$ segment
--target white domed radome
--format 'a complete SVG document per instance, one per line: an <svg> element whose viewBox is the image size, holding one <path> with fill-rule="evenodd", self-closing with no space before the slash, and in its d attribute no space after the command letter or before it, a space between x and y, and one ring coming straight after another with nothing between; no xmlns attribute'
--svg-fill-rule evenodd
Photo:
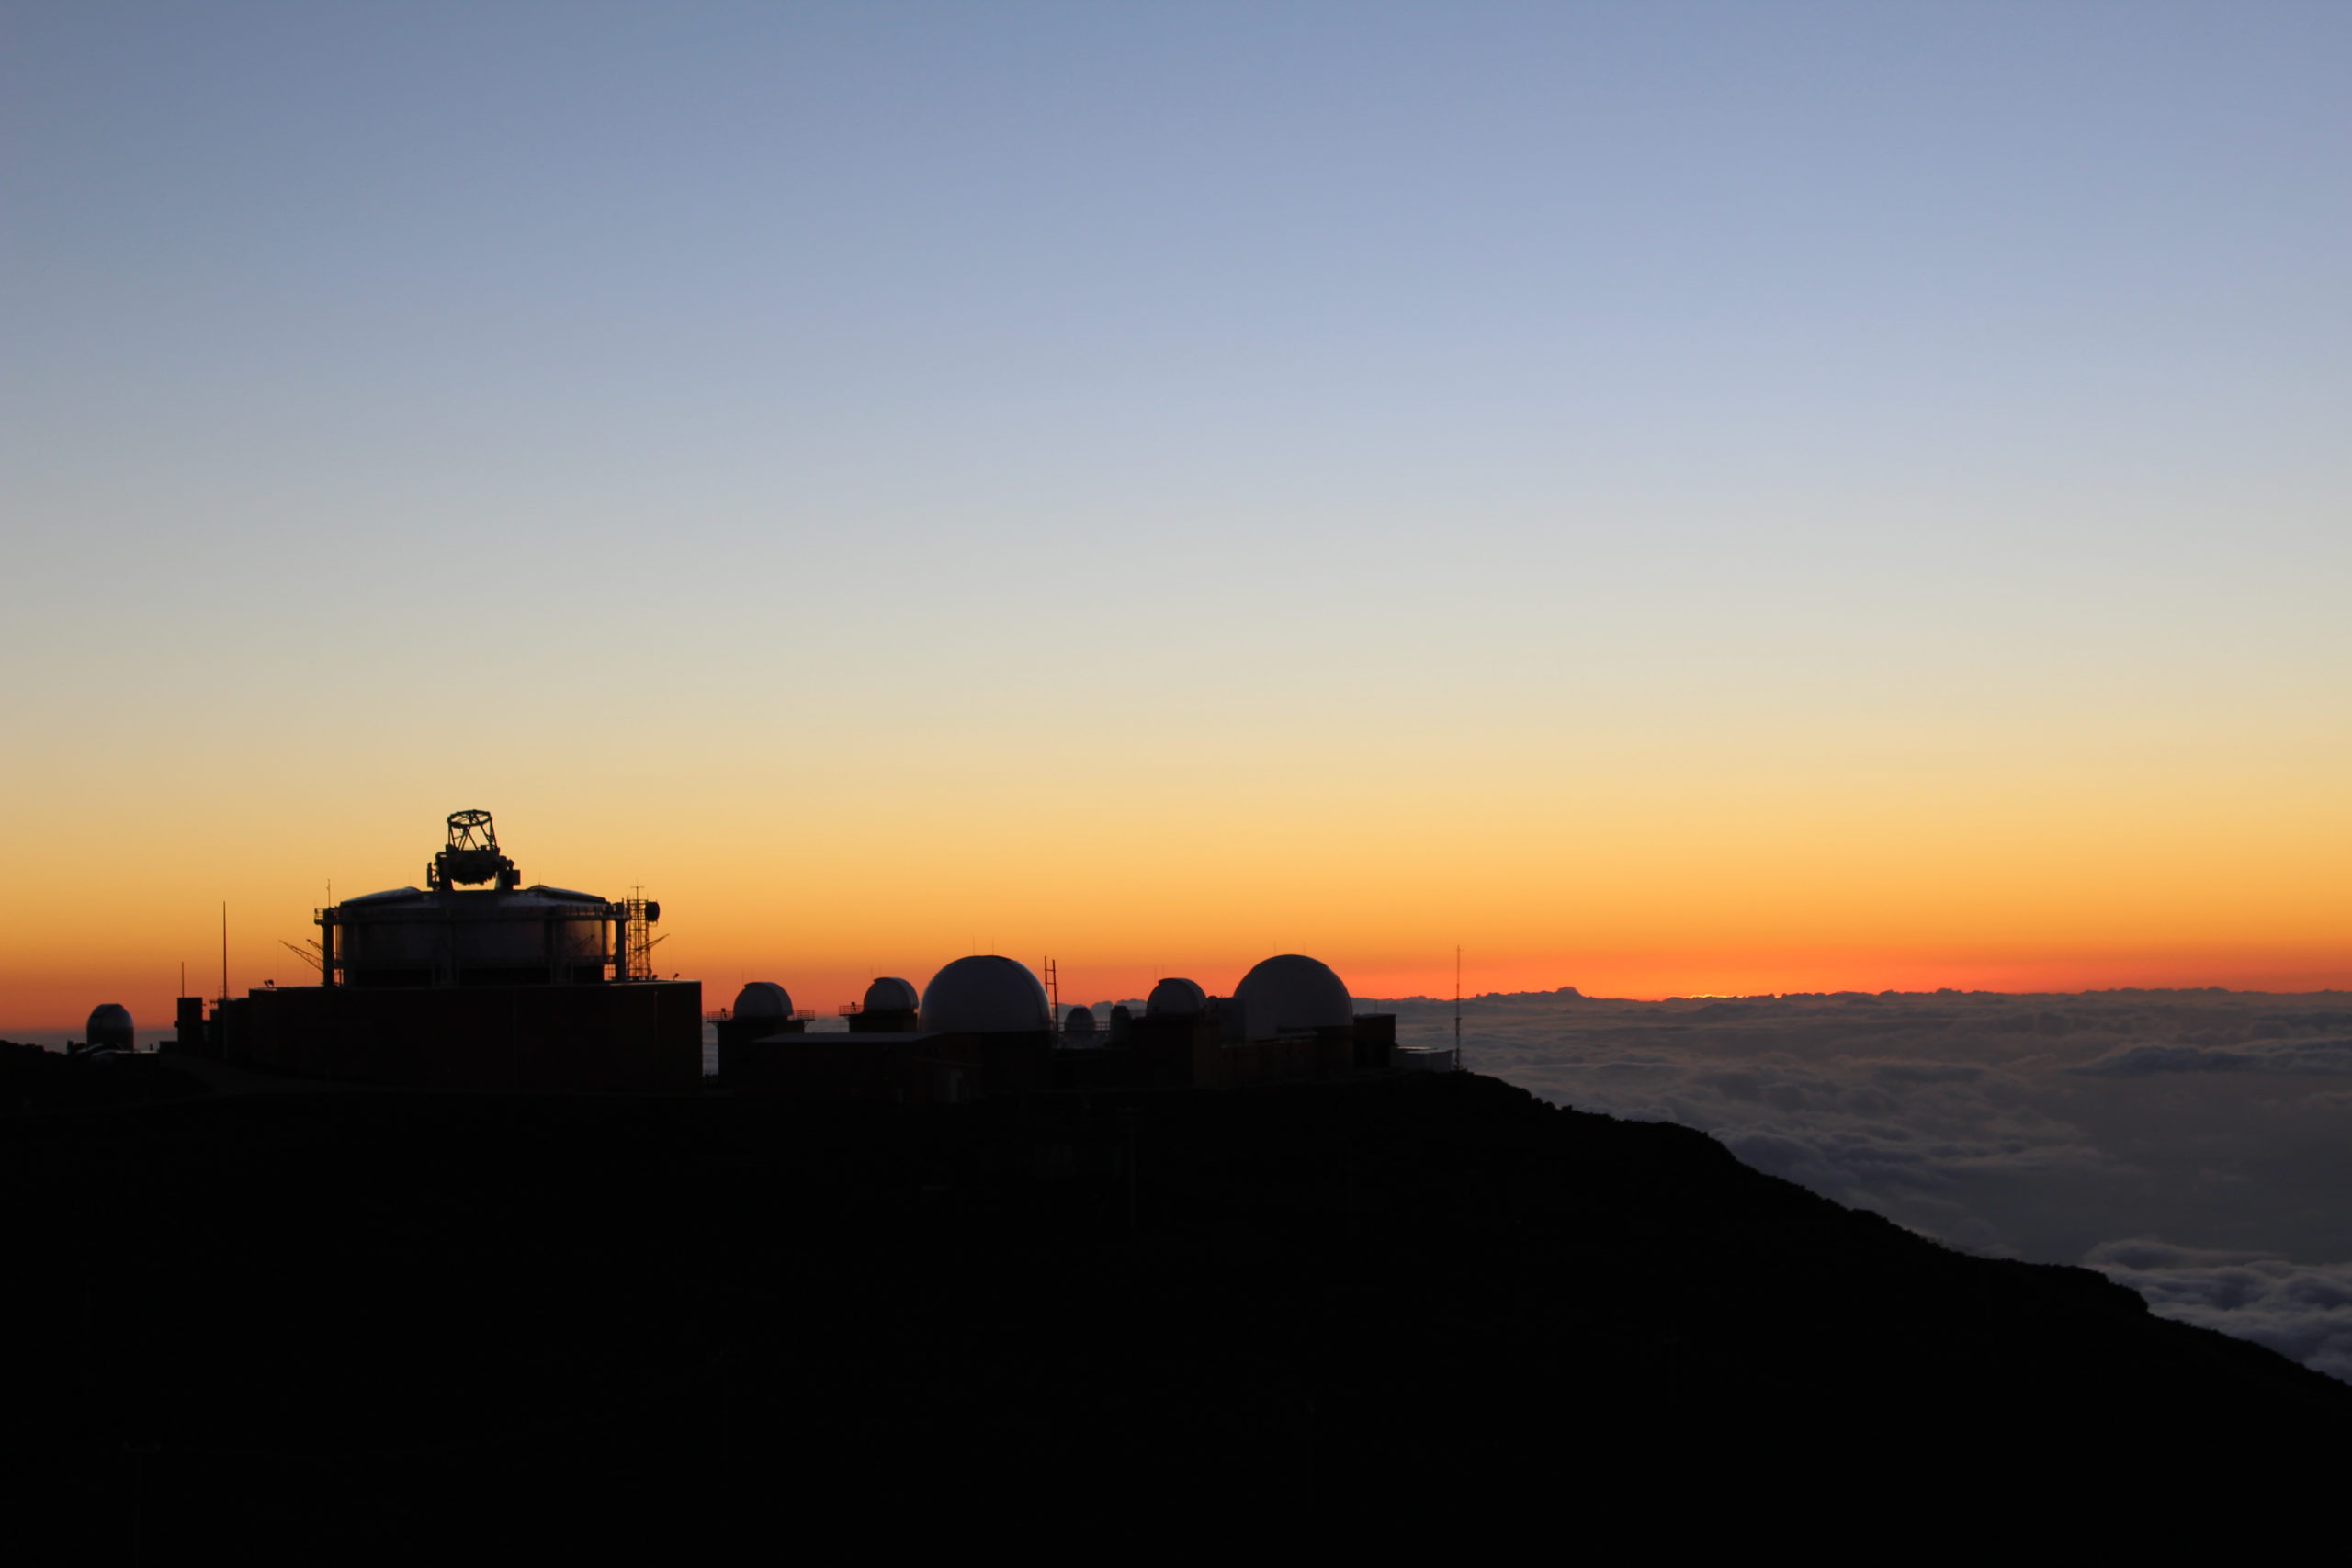
<svg viewBox="0 0 2352 1568"><path fill-rule="evenodd" d="M1069 1010L1064 1021L1064 1032L1070 1034L1092 1034L1096 1030L1096 1021L1091 1009L1084 1007L1073 1007Z"/></svg>
<svg viewBox="0 0 2352 1568"><path fill-rule="evenodd" d="M787 1021L794 1014L792 999L783 987L774 982L748 982L738 992L732 1010L734 1016L740 1019L770 1019Z"/></svg>
<svg viewBox="0 0 2352 1568"><path fill-rule="evenodd" d="M893 976L886 976L874 979L866 989L861 1006L863 1012L911 1011L917 1009L919 1002L915 988L905 979Z"/></svg>
<svg viewBox="0 0 2352 1568"><path fill-rule="evenodd" d="M1242 1009L1242 1025L1250 1039L1264 1039L1283 1031L1347 1026L1353 1021L1353 1007L1346 986L1329 967L1311 957L1288 953L1266 959L1249 971L1233 994Z"/></svg>
<svg viewBox="0 0 2352 1568"><path fill-rule="evenodd" d="M1147 1016L1197 1015L1205 1010L1205 993L1198 984L1187 978L1170 977L1159 980L1149 994L1145 1009Z"/></svg>
<svg viewBox="0 0 2352 1568"><path fill-rule="evenodd" d="M85 1042L90 1048L134 1049L135 1033L132 1017L126 1008L118 1003L105 1003L93 1010L86 1022Z"/></svg>
<svg viewBox="0 0 2352 1568"><path fill-rule="evenodd" d="M933 976L921 998L921 1027L928 1032L990 1033L1051 1031L1053 1024L1051 1008L1042 986L1033 973L1018 962L997 955L975 955L954 961Z"/></svg>

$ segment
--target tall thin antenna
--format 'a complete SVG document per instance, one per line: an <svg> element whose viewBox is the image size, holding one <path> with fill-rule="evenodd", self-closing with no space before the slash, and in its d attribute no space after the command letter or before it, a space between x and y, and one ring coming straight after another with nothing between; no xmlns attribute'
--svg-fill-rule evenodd
<svg viewBox="0 0 2352 1568"><path fill-rule="evenodd" d="M1454 1037L1453 1069L1458 1072L1462 1063L1462 948L1457 944L1453 1007L1453 1026Z"/></svg>
<svg viewBox="0 0 2352 1568"><path fill-rule="evenodd" d="M228 931L227 905L225 899L221 906L221 981L220 998L225 1002L229 996Z"/></svg>

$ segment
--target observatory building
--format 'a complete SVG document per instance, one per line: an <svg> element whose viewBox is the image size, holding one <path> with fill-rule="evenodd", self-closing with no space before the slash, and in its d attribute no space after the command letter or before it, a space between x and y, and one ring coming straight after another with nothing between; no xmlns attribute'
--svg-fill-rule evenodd
<svg viewBox="0 0 2352 1568"><path fill-rule="evenodd" d="M720 1080L734 1092L953 1103L980 1096L1046 1091L1229 1087L1386 1071L1398 1065L1393 1014L1356 1014L1346 986L1329 966L1303 955L1284 953L1253 966L1228 998L1214 998L1190 978L1166 978L1156 984L1139 1018L1120 1006L1102 1027L1090 1008L1071 1008L1058 1019L1045 987L1026 965L997 954L959 958L940 970L920 994L900 978L876 980L850 1018L851 1032L810 1033L781 987L768 981L747 984L730 1012L717 1016Z"/></svg>
<svg viewBox="0 0 2352 1568"><path fill-rule="evenodd" d="M312 1077L422 1087L635 1089L692 1089L701 1083L700 984L655 980L650 956L660 905L641 898L618 900L547 885L522 886L519 869L500 849L490 812L468 809L447 817L447 841L426 867L425 885L356 897L316 911L320 985L266 988L220 1003L209 1022L195 1009L203 1048L230 1061ZM190 1045L190 998L181 998L181 1049Z"/></svg>
<svg viewBox="0 0 2352 1568"><path fill-rule="evenodd" d="M355 897L316 911L318 985L264 987L219 1001L208 1018L201 998L180 998L175 1050L310 1077L428 1089L693 1091L704 1082L700 984L656 979L650 961L660 904L524 882L486 811L466 809L447 818L447 840L426 866L423 884ZM1211 1089L1340 1077L1431 1065L1396 1046L1394 1015L1357 1013L1344 981L1317 959L1290 953L1259 962L1222 998L1187 977L1159 979L1140 1010L1061 1009L1047 984L1022 962L989 953L955 959L920 988L899 976L878 976L844 1012L847 1029L819 1032L781 983L748 982L715 1022L720 1084L734 1093L951 1104L983 1097L1060 1091ZM90 1021L91 1040L131 1040L129 1015L103 1007Z"/></svg>

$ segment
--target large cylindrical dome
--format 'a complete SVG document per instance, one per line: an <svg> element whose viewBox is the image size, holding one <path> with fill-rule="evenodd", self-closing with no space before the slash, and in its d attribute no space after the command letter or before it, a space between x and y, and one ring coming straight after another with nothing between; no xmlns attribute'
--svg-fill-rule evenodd
<svg viewBox="0 0 2352 1568"><path fill-rule="evenodd" d="M346 899L330 910L344 983L353 987L572 983L599 980L611 961L612 907L594 895L541 885L524 889L469 892L397 889Z"/></svg>
<svg viewBox="0 0 2352 1568"><path fill-rule="evenodd" d="M1242 1009L1242 1025L1249 1039L1264 1039L1284 1031L1349 1026L1353 1021L1352 1004L1346 986L1329 967L1313 958L1293 953L1268 958L1250 969L1233 994Z"/></svg>
<svg viewBox="0 0 2352 1568"><path fill-rule="evenodd" d="M997 955L976 955L954 961L934 975L922 995L921 1012L922 1028L930 1032L993 1033L1050 1031L1054 1024L1046 991L1033 973L1018 962Z"/></svg>

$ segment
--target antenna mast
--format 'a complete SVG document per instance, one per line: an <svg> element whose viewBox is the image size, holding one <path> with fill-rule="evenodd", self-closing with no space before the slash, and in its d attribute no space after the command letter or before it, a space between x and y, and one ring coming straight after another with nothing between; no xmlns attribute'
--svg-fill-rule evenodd
<svg viewBox="0 0 2352 1568"><path fill-rule="evenodd" d="M641 886L633 886L631 897L609 908L618 919L615 978L621 980L650 980L655 978L650 957L650 950L667 938L652 936L649 928L662 918L659 901L643 898Z"/></svg>
<svg viewBox="0 0 2352 1568"><path fill-rule="evenodd" d="M1461 1005L1462 948L1456 945L1456 968L1453 1002L1453 1030L1454 1035L1453 1069L1460 1072L1462 1062L1462 1010Z"/></svg>

